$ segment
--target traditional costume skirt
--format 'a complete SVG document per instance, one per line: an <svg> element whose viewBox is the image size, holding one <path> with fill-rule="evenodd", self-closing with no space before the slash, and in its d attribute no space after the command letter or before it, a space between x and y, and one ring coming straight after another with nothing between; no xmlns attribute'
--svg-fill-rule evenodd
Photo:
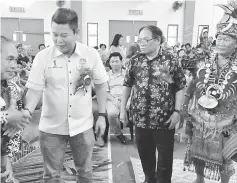
<svg viewBox="0 0 237 183"><path fill-rule="evenodd" d="M189 137L184 163L185 167L184 170L188 169L190 171L194 171L198 174L202 175L208 179L219 180L220 178L220 173L225 174L230 176L234 174L235 172L232 162L231 158L225 159L223 155L223 150L228 141L232 136L232 144L226 152L232 152L231 157L237 149L237 136L235 132L236 125L234 124L228 126L221 129L212 128L208 127L203 123L197 123L194 118L190 118L186 126L186 133Z"/></svg>

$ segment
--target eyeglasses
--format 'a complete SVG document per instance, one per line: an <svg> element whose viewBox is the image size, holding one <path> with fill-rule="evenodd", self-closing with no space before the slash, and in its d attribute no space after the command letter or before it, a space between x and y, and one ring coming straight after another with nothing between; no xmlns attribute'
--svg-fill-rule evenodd
<svg viewBox="0 0 237 183"><path fill-rule="evenodd" d="M158 37L155 37L151 39L138 39L137 42L139 44L143 44L141 43L145 44L148 44L148 42L157 38Z"/></svg>

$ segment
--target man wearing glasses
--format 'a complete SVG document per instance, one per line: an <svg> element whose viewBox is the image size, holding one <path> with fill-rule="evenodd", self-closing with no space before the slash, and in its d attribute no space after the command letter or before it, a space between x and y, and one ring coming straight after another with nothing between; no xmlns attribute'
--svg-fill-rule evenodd
<svg viewBox="0 0 237 183"><path fill-rule="evenodd" d="M126 104L133 88L133 92L131 98L131 109L130 113L131 119L135 124L136 138L136 142L144 173L146 178L145 183L171 183L173 155L175 127L180 119L180 111L184 94L184 88L186 84L186 80L182 68L179 66L178 61L172 54L162 50L161 45L163 41L163 33L157 26L147 26L140 29L138 42L141 52L130 59L124 82L124 88L122 97L120 118L122 122L127 123L128 121L126 113ZM156 165L156 147L158 151L157 174L155 173Z"/></svg>

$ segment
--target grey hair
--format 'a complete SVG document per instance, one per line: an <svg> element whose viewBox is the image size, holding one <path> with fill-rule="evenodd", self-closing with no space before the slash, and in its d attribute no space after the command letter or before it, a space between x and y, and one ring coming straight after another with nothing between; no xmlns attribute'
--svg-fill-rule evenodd
<svg viewBox="0 0 237 183"><path fill-rule="evenodd" d="M0 48L1 53L2 53L4 46L9 43L12 43L12 41L4 36L1 35L1 50Z"/></svg>

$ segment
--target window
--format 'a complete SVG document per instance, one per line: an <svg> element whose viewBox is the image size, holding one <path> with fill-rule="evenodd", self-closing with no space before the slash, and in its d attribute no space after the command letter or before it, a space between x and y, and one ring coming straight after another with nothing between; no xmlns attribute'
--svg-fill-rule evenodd
<svg viewBox="0 0 237 183"><path fill-rule="evenodd" d="M209 32L209 25L199 25L198 28L198 33L197 40L197 44L201 43L200 42L200 38L203 32L207 32L205 31Z"/></svg>
<svg viewBox="0 0 237 183"><path fill-rule="evenodd" d="M91 47L98 46L98 23L87 23L87 45Z"/></svg>
<svg viewBox="0 0 237 183"><path fill-rule="evenodd" d="M178 40L178 25L174 24L169 24L168 26L167 37L167 41L169 46L174 46Z"/></svg>

